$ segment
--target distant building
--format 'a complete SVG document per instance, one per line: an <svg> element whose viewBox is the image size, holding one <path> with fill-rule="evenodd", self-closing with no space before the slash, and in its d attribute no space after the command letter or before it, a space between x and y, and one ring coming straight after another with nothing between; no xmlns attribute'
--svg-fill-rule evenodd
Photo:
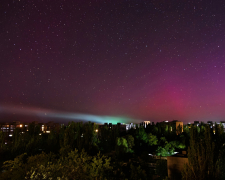
<svg viewBox="0 0 225 180"><path fill-rule="evenodd" d="M0 123L0 128L3 133L4 131L5 136L7 137L7 136L11 137L12 136L14 131L16 128L20 128L24 131L27 131L28 125L28 123L21 123L18 121L14 121L11 123Z"/></svg>
<svg viewBox="0 0 225 180"><path fill-rule="evenodd" d="M213 128L214 125L212 121L207 121L207 124L211 127L209 128Z"/></svg>
<svg viewBox="0 0 225 180"><path fill-rule="evenodd" d="M18 121L14 121L10 123L0 123L0 129L4 134L5 144L6 144L11 141L11 139L13 135L14 131L16 128L20 128L21 129L20 133L23 133L28 130L28 124L26 123L21 123Z"/></svg>
<svg viewBox="0 0 225 180"><path fill-rule="evenodd" d="M183 132L183 122L179 121L176 121L176 133L178 134ZM180 129L179 130L179 128L180 128ZM180 131L181 131L181 132L180 133Z"/></svg>
<svg viewBox="0 0 225 180"><path fill-rule="evenodd" d="M30 130L28 128L30 124L33 124L36 128L36 126L40 126L40 132L42 132L38 135L41 135L43 133L49 133L53 130L59 130L60 128L60 124L52 122L44 123L39 123L36 121L35 121L31 123L22 123L18 121L12 121L14 122L4 123L0 123L0 130L4 133L5 141L6 144L11 141L11 139L16 128L20 130L18 131L23 134L24 133L25 133Z"/></svg>
<svg viewBox="0 0 225 180"><path fill-rule="evenodd" d="M118 126L114 128L119 128L117 129L121 132L125 132L126 130L126 125L125 124L117 123L118 124L115 126Z"/></svg>
<svg viewBox="0 0 225 180"><path fill-rule="evenodd" d="M145 122L141 122L140 125L141 127L142 125L145 129L149 123L150 124L152 123L149 121L143 121Z"/></svg>
<svg viewBox="0 0 225 180"><path fill-rule="evenodd" d="M50 133L52 130L59 131L60 127L61 127L59 123L55 123L51 121L47 123L39 123L39 124L41 127L41 131L44 133Z"/></svg>
<svg viewBox="0 0 225 180"><path fill-rule="evenodd" d="M194 125L197 126L199 126L199 121L194 121Z"/></svg>
<svg viewBox="0 0 225 180"><path fill-rule="evenodd" d="M223 125L223 129L225 130L225 121L224 121L219 122Z"/></svg>
<svg viewBox="0 0 225 180"><path fill-rule="evenodd" d="M126 131L130 130L132 128L136 129L136 124L132 123L128 124L126 124Z"/></svg>
<svg viewBox="0 0 225 180"><path fill-rule="evenodd" d="M126 130L126 126L127 128L126 124L116 123L118 124L114 125L111 123L104 123L104 125L98 125L99 129L100 132L103 127L107 127L109 129L114 129L112 130L117 129L118 129L120 133L121 132L125 132Z"/></svg>
<svg viewBox="0 0 225 180"><path fill-rule="evenodd" d="M149 121L144 121L144 127L146 128L147 125L152 123Z"/></svg>
<svg viewBox="0 0 225 180"><path fill-rule="evenodd" d="M164 126L169 125L170 127L170 131L174 131L175 130L177 134L179 134L183 132L183 122L182 121L174 120L172 121L164 121L160 123L164 125Z"/></svg>

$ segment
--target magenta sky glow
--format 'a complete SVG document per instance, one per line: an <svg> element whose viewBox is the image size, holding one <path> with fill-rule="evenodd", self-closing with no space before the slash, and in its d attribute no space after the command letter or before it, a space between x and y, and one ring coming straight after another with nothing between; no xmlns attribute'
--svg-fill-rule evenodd
<svg viewBox="0 0 225 180"><path fill-rule="evenodd" d="M0 107L10 106L23 109L29 107L40 109L48 109L55 112L90 114L105 116L128 117L139 120L160 121L177 119L185 122L202 121L218 121L225 120L225 10L225 3L221 1L192 1L180 0L168 1L154 0L146 1L136 0L92 1L58 0L54 1L28 0L11 0L2 2L0 10L0 36L1 42L0 55Z"/></svg>

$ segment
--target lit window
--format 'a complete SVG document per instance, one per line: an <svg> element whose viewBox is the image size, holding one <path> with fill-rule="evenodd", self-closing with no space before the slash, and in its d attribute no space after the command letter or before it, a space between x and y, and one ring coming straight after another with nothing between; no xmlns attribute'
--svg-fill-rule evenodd
<svg viewBox="0 0 225 180"><path fill-rule="evenodd" d="M50 131L46 131L46 133L50 133Z"/></svg>
<svg viewBox="0 0 225 180"><path fill-rule="evenodd" d="M12 134L9 134L10 137L12 137Z"/></svg>

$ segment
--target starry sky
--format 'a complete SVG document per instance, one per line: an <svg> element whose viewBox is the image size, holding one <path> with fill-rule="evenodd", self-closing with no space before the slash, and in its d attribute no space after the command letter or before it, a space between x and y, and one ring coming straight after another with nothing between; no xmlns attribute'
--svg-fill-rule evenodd
<svg viewBox="0 0 225 180"><path fill-rule="evenodd" d="M1 2L0 9L0 105L1 113L18 111L27 113L30 108L45 114L51 111L57 115L57 112L89 114L102 116L129 117L138 121L149 120L154 122L174 119L186 122L201 121L218 121L225 120L225 2L209 0L113 0L54 0L9 0Z"/></svg>

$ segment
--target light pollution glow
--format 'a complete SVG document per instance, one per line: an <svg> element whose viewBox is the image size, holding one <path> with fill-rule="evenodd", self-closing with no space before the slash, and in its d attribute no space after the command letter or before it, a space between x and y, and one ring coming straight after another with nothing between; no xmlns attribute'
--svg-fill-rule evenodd
<svg viewBox="0 0 225 180"><path fill-rule="evenodd" d="M26 107L27 108L22 108L7 106L0 106L0 113L9 113L25 115L34 115L41 118L52 118L70 121L78 121L87 122L89 121L94 122L99 124L110 123L114 124L121 123L128 123L136 121L138 121L133 119L125 117L103 116L94 115L90 114L72 113L60 112L53 111L51 110Z"/></svg>

